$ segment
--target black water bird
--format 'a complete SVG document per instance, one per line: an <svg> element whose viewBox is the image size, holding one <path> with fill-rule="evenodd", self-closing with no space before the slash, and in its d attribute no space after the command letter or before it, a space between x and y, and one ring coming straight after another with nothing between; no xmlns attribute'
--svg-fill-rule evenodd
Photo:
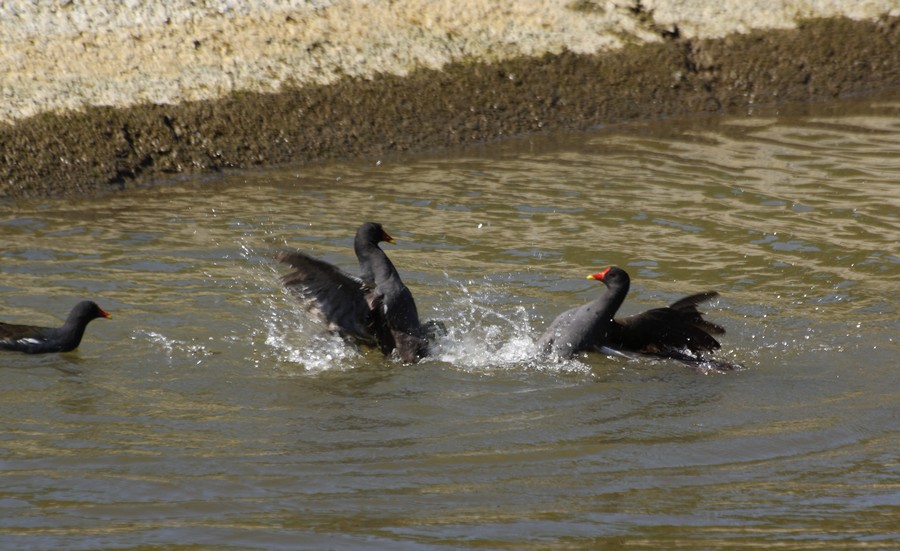
<svg viewBox="0 0 900 551"><path fill-rule="evenodd" d="M724 335L725 329L716 324L706 321L697 309L698 305L718 296L717 291L707 291L685 297L666 307L656 308L637 314L620 318L615 317L629 290L631 277L621 268L613 266L587 277L605 283L606 291L591 302L564 312L555 319L539 340L538 349L542 354L568 358L580 352L605 349L622 352L631 352L658 358L670 358L691 364L708 363L719 369L733 369L737 366L713 360L704 360L701 354L719 349L720 344L713 335Z"/></svg>
<svg viewBox="0 0 900 551"><path fill-rule="evenodd" d="M110 318L111 316L92 301L81 301L70 312L64 324L60 327L56 328L0 323L0 350L16 351L34 354L41 353L68 352L78 347L82 339L86 327L90 321L99 318Z"/></svg>
<svg viewBox="0 0 900 551"><path fill-rule="evenodd" d="M283 284L297 294L307 305L309 311L332 331L351 341L379 348L386 356L396 350L403 362L414 363L428 354L429 342L433 335L431 323L423 325L420 321L414 299L391 261L379 246L380 242L395 243L379 223L367 222L359 227L353 244L360 266L360 277L353 276L326 262L314 258L300 251L284 251L277 254L275 259L295 269L282 277Z"/></svg>

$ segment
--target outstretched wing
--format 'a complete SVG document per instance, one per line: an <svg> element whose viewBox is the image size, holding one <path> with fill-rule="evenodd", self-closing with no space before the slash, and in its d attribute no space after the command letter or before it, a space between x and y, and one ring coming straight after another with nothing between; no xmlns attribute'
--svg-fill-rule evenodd
<svg viewBox="0 0 900 551"><path fill-rule="evenodd" d="M295 270L282 277L282 283L304 301L311 314L327 324L330 330L365 341L372 341L374 337L372 330L372 313L376 300L373 289L358 278L349 274L326 262L317 259L298 251L282 251L275 256L278 261L291 266Z"/></svg>
<svg viewBox="0 0 900 551"><path fill-rule="evenodd" d="M720 326L703 319L703 314L697 310L697 305L719 295L716 291L708 291L683 298L668 307L652 309L635 315L616 319L616 335L612 340L624 349L641 352L667 354L686 350L694 354L719 349L721 344L712 336L724 334L725 330Z"/></svg>

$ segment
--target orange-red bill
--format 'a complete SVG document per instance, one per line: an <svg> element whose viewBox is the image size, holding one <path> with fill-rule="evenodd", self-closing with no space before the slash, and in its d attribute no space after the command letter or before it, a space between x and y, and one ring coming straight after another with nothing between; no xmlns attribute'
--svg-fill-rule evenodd
<svg viewBox="0 0 900 551"><path fill-rule="evenodd" d="M612 267L607 267L607 268L600 272L593 274L587 276L587 279L597 280L599 281L603 281L605 277L611 268Z"/></svg>

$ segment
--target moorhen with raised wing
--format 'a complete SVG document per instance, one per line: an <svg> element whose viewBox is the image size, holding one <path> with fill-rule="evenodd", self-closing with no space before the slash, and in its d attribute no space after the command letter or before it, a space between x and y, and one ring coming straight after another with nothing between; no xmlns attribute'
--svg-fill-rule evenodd
<svg viewBox="0 0 900 551"><path fill-rule="evenodd" d="M291 266L295 270L282 277L283 283L303 300L312 314L327 325L329 329L352 341L365 345L377 347L387 356L396 350L403 362L412 363L427 355L431 332L427 326L420 323L415 302L411 293L402 281L395 267L378 244L382 242L395 243L379 223L367 222L359 227L353 244L360 266L360 277L353 276L326 262L314 258L300 251L283 251L276 255L278 261Z"/></svg>

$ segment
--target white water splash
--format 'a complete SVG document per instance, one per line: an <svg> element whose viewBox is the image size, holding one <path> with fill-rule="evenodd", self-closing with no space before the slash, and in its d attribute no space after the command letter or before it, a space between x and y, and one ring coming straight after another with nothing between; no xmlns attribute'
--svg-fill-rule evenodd
<svg viewBox="0 0 900 551"><path fill-rule="evenodd" d="M447 324L447 334L438 340L433 355L436 359L464 369L486 369L490 367L506 367L527 362L535 353L535 346L527 310L520 306L508 315L476 304L471 296L464 296L457 300L450 312L451 316Z"/></svg>
<svg viewBox="0 0 900 551"><path fill-rule="evenodd" d="M470 285L453 281L445 282L440 287L455 289L444 294L430 316L444 324L447 333L436 338L431 355L422 362L442 362L464 371L489 371L517 369L562 372L590 372L590 367L577 359L558 361L551 359L537 359L536 340L540 332L534 328L532 311L498 287L480 281L478 290L470 290ZM259 313L250 330L255 342L255 364L262 366L268 364L297 367L306 372L353 369L381 354L373 353L371 357L354 345L327 331L321 323L313 319L292 294L279 284L280 273L273 260L243 243L240 252L248 264L241 285L258 285L261 291ZM390 357L386 362L400 361Z"/></svg>
<svg viewBox="0 0 900 551"><path fill-rule="evenodd" d="M161 349L169 365L173 365L176 358L185 358L198 365L202 363L203 359L214 354L207 345L180 339L171 338L157 331L141 330L136 330L132 333L131 340L146 340Z"/></svg>
<svg viewBox="0 0 900 551"><path fill-rule="evenodd" d="M540 332L533 327L533 317L530 309L520 304L508 306L511 301L502 291L492 288L470 293L466 285L458 285L459 293L451 299L451 304L445 311L450 315L446 318L447 334L437 341L433 354L434 359L451 364L458 369L469 371L484 371L516 369L532 369L565 372L589 372L590 367L576 360L539 359L536 345Z"/></svg>
<svg viewBox="0 0 900 551"><path fill-rule="evenodd" d="M322 326L309 319L302 307L296 303L295 299L286 292L269 300L261 318L265 349L261 356L275 359L280 363L285 363L301 367L306 371L316 372L336 369L340 370L352 368L355 360L361 356L358 350L338 336L325 332Z"/></svg>
<svg viewBox="0 0 900 551"><path fill-rule="evenodd" d="M289 367L292 373L298 368L304 372L318 372L330 370L344 370L356 367L362 355L357 348L336 335L328 333L320 323L310 318L305 309L290 292L281 285L279 279L281 274L271 254L261 252L243 241L240 245L241 257L247 262L239 286L255 286L259 292L260 299L256 304L258 314L250 323L249 331L254 343L253 362L259 367L275 365Z"/></svg>

